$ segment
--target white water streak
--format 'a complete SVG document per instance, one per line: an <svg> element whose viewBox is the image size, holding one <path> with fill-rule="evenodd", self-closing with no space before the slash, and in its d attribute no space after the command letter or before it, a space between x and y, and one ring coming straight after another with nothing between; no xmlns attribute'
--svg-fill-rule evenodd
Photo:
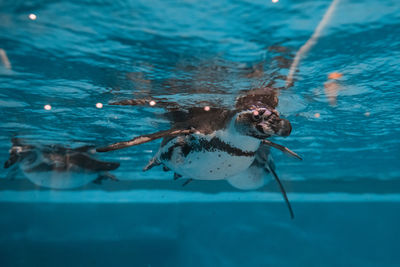
<svg viewBox="0 0 400 267"><path fill-rule="evenodd" d="M311 49L318 39L320 37L321 33L326 26L330 20L333 13L340 0L333 0L313 34L303 46L298 50L296 54L293 62L289 70L289 72L286 81L286 86L287 88L293 84L293 77L296 70L301 60L307 52Z"/></svg>

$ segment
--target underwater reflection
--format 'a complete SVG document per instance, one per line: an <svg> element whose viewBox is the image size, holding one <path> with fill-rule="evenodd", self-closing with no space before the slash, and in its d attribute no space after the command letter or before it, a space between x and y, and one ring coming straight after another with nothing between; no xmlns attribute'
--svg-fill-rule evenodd
<svg viewBox="0 0 400 267"><path fill-rule="evenodd" d="M4 168L10 168L8 178L14 178L21 174L35 184L44 187L56 189L69 189L83 186L91 182L100 183L105 179L117 180L109 171L115 170L119 167L120 163L101 161L94 158L96 152L94 146L83 146L75 148L71 148L60 145L37 145L28 144L17 138L13 138L9 159L4 163Z"/></svg>
<svg viewBox="0 0 400 267"><path fill-rule="evenodd" d="M339 84L339 79L343 77L343 74L338 72L333 72L328 75L328 79L329 80L324 83L324 91L327 98L331 106L336 106L337 102L338 92L344 88Z"/></svg>

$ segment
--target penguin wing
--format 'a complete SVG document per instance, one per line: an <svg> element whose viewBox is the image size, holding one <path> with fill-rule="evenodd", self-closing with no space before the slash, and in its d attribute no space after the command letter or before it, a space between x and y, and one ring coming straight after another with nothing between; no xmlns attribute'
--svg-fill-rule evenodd
<svg viewBox="0 0 400 267"><path fill-rule="evenodd" d="M266 139L264 140L262 140L262 144L268 146L273 147L279 150L288 155L298 159L301 160L303 159L298 155L298 154L286 147L275 143L270 141Z"/></svg>
<svg viewBox="0 0 400 267"><path fill-rule="evenodd" d="M181 135L193 133L195 131L192 129L169 129L171 130L167 130L158 132L151 134L138 136L128 141L124 141L115 143L104 147L97 148L96 151L99 152L106 152L110 151L117 150L133 146L149 142L158 139L166 137L169 137Z"/></svg>
<svg viewBox="0 0 400 267"><path fill-rule="evenodd" d="M77 166L83 169L90 171L96 172L105 171L109 171L117 169L120 165L120 163L115 162L111 162L101 161L93 158L86 154L80 153L74 153L69 156L69 159L68 164Z"/></svg>

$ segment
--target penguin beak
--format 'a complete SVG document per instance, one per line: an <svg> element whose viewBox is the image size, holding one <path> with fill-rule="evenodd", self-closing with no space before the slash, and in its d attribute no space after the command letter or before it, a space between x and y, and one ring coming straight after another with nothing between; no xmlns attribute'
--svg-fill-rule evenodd
<svg viewBox="0 0 400 267"><path fill-rule="evenodd" d="M267 137L274 136L279 136L286 137L290 135L292 128L291 124L288 120L279 118L280 117L276 117L271 120L261 122L256 125L257 130L263 134L269 136Z"/></svg>
<svg viewBox="0 0 400 267"><path fill-rule="evenodd" d="M289 121L285 119L281 119L279 123L279 129L277 133L277 135L285 137L289 136L292 130L292 127Z"/></svg>

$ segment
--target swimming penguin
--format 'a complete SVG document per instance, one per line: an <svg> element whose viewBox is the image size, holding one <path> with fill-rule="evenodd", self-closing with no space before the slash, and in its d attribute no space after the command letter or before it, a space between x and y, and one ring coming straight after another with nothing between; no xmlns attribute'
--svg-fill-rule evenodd
<svg viewBox="0 0 400 267"><path fill-rule="evenodd" d="M112 103L114 105L141 105L160 106L167 109L165 115L172 123L171 129L147 135L139 136L129 141L121 142L97 149L100 152L115 150L148 142L159 138L163 138L160 149L143 170L147 170L157 165L161 165L175 172L175 178L182 176L187 177L189 182L194 179L205 180L216 180L225 179L235 187L243 189L253 189L264 186L266 174L272 174L278 183L289 208L290 213L293 218L293 212L283 187L275 171L269 148L274 147L294 157L301 159L297 154L285 147L272 142L266 139L273 136L281 136L285 137L290 135L292 128L288 120L281 118L276 108L278 104L277 92L269 86L251 90L236 100L235 110L208 106L184 108L175 103L153 98L149 99L128 100Z"/></svg>
<svg viewBox="0 0 400 267"><path fill-rule="evenodd" d="M10 173L14 174L20 170L29 180L38 185L55 189L69 189L79 187L91 182L100 183L105 179L118 180L111 174L107 172L119 168L120 163L100 161L93 158L92 154L96 152L93 146L84 146L76 148L70 148L59 145L32 145L24 143L21 139L12 138L12 146L9 152L11 157L4 163L4 168L8 168L12 167Z"/></svg>

